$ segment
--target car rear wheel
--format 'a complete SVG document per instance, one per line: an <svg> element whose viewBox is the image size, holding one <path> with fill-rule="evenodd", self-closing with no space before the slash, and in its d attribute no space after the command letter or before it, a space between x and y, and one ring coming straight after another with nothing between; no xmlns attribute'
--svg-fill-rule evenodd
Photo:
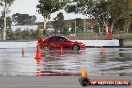
<svg viewBox="0 0 132 88"><path fill-rule="evenodd" d="M74 45L72 49L74 51L79 51L80 49L80 47L78 45Z"/></svg>
<svg viewBox="0 0 132 88"><path fill-rule="evenodd" d="M46 52L50 51L50 47L48 46L44 46L43 50Z"/></svg>

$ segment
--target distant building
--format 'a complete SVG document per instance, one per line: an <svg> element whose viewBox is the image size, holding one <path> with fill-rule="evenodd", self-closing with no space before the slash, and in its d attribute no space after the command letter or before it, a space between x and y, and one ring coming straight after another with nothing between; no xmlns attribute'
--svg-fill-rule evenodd
<svg viewBox="0 0 132 88"><path fill-rule="evenodd" d="M85 20L85 25L86 31L92 31L94 26L98 23L97 22L95 19L82 19L83 23ZM71 28L73 23L75 23L75 19L71 19L73 20L65 20L65 27L69 28L70 29Z"/></svg>
<svg viewBox="0 0 132 88"><path fill-rule="evenodd" d="M93 27L97 24L97 21L95 19L81 19L84 21L85 20L85 25L86 31L91 31ZM65 20L65 27L69 29L70 30L71 29L73 24L75 23L75 19L70 19L72 20ZM49 30L54 30L53 21L48 21L46 24L46 29ZM41 30L42 28L43 30L43 25L44 23L43 22L39 22L34 24L38 26L36 27Z"/></svg>
<svg viewBox="0 0 132 88"><path fill-rule="evenodd" d="M46 24L46 29L53 29L53 21L48 21ZM44 28L44 22L38 22L34 24L38 26L36 27L41 30L42 29Z"/></svg>
<svg viewBox="0 0 132 88"><path fill-rule="evenodd" d="M24 30L28 30L26 29L31 30L35 30L39 27L36 25L12 25L11 27L12 31L14 31L18 29Z"/></svg>

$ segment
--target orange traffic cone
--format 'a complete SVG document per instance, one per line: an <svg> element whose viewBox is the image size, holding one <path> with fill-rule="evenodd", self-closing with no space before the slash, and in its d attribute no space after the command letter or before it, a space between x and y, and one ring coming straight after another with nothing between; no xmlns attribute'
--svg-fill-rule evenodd
<svg viewBox="0 0 132 88"><path fill-rule="evenodd" d="M37 48L35 60L36 58L37 60L42 58L41 53L41 51L39 45L37 43Z"/></svg>

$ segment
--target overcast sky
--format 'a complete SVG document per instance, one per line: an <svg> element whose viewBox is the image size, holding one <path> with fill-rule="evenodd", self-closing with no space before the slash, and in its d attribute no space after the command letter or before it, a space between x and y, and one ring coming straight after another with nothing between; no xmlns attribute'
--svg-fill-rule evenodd
<svg viewBox="0 0 132 88"><path fill-rule="evenodd" d="M43 21L43 18L40 13L39 15L36 11L36 5L38 4L38 0L15 0L11 7L10 8L11 12L9 13L10 17L12 14L19 13L24 14L35 15L37 17L37 21ZM64 15L64 17L67 21L67 19L70 19L81 18L79 17L83 18L86 16L71 14L67 14L63 11L62 11ZM51 15L52 20L55 16L56 18L56 14L60 12L57 12ZM2 11L2 7L0 10Z"/></svg>

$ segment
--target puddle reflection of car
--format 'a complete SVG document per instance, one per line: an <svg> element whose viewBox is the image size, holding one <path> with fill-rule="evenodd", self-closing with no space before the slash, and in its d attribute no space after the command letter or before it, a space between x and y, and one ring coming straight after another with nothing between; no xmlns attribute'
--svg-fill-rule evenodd
<svg viewBox="0 0 132 88"><path fill-rule="evenodd" d="M38 39L38 43L41 49L45 50L43 51L57 50L62 50L60 49L65 50L71 50L75 51L84 50L86 48L85 44L84 44L80 42L74 41L76 42L71 41L65 37L61 36L52 36L50 37L49 37L45 39L40 38Z"/></svg>

